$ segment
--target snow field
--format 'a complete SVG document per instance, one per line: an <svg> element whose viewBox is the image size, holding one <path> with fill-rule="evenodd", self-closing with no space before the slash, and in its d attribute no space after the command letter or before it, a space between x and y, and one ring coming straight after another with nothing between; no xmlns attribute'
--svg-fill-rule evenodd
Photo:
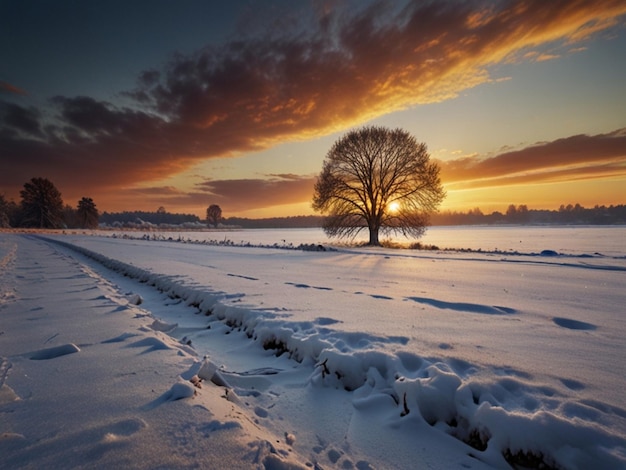
<svg viewBox="0 0 626 470"><path fill-rule="evenodd" d="M89 266L54 245L35 237L0 236L0 260L11 252L11 257L0 272L0 288L13 294L0 303L0 468L188 468L192 466L207 468L267 468L288 469L303 468L288 445L246 418L239 405L223 398L224 388L207 381L200 388L189 381L201 364L192 348L161 332L149 312L137 305L141 296L125 291L98 274L99 265Z"/></svg>
<svg viewBox="0 0 626 470"><path fill-rule="evenodd" d="M343 250L331 253L296 254L244 248L168 246L151 242L78 238L54 240L108 267L185 303L204 316L212 330L230 334L230 340L240 343L249 339L278 355L296 362L291 365L307 376L308 390L350 391L355 412L352 421L368 416L373 420L365 426L400 428L417 438L434 432L450 448L449 435L472 445L464 453L495 468L507 468L507 462L522 465L548 464L560 468L623 468L626 464L626 414L623 396L623 292L625 265L623 258L560 258L552 261L523 255L508 259L488 254L401 256L385 250ZM219 355L204 332L181 337L201 355L204 351ZM153 328L176 335L181 325L164 320ZM415 276L406 269L434 264L444 265ZM255 377L257 387L273 375L267 367ZM367 274L383 272L383 282L367 282ZM407 293L403 278L421 283L416 296L414 284ZM408 322L423 321L417 333L407 329ZM266 407L253 408L260 419L269 416ZM432 315L454 314L454 318L433 321ZM397 265L392 272L383 267L391 261ZM386 309L397 313L401 318L385 315ZM409 461L414 450L403 449ZM360 443L368 440L359 429ZM252 393L247 385L238 392ZM266 287L251 287L263 281Z"/></svg>
<svg viewBox="0 0 626 470"><path fill-rule="evenodd" d="M8 268L0 272L1 314L31 302L17 288L37 285L53 311L66 310L64 322L76 322L75 302L94 313L108 303L116 321L104 330L84 325L77 340L63 322L35 348L13 347L2 351L0 412L34 391L10 385L18 366L39 367L42 374L48 363L89 358L91 372L79 372L97 384L107 358L115 358L107 369L120 373L119 351L138 353L146 370L169 370L168 376L160 378L151 401L135 382L133 393L139 414L121 415L115 425L94 412L89 429L108 430L89 434L112 463L121 440L140 453L155 452L146 462L168 461L175 467L198 461L198 453L214 452L201 439L236 434L235 443L254 449L254 457L231 444L235 462L289 468L293 465L350 468L415 468L415 463L432 468L507 468L511 465L562 468L626 468L626 405L624 401L624 292L626 265L624 257L590 256L541 257L536 254L406 252L394 250L350 249L316 252L73 236L42 237L0 237L0 260ZM156 415L185 426L183 418L171 419L172 407L187 417L189 432L175 442L190 454L175 463L140 437L168 428ZM42 450L28 436L1 429L0 449L10 448L13 462L28 461L19 443L28 442L28 451ZM37 259L45 250L57 253L49 259L54 276L28 274L44 267ZM111 386L106 392L96 391L96 401L125 393ZM87 440L73 434L63 444L87 447ZM45 415L58 400L40 401L37 410ZM128 374L138 374L136 360L126 355ZM71 263L81 274L68 275L60 263ZM68 421L84 420L85 409L79 409ZM43 316L27 321L40 327L48 320ZM31 252L19 266L21 245ZM86 388L73 387L77 404ZM56 296L49 291L48 278L55 279ZM179 408L184 402L193 405L191 415ZM60 397L68 383L54 384ZM10 336L3 320L1 342ZM213 461L226 462L224 455L214 454ZM206 414L195 415L199 404ZM12 280L14 270L24 273ZM94 297L91 289L105 292Z"/></svg>

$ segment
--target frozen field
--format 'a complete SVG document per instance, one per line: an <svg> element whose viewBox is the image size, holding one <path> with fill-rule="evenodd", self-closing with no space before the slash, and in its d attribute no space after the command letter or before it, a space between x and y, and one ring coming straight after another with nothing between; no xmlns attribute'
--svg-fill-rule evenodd
<svg viewBox="0 0 626 470"><path fill-rule="evenodd" d="M626 468L626 307L626 227L509 227L431 228L422 243L475 251L426 251L331 247L320 230L163 233L107 232L101 236L0 234L0 385L0 467L68 463L72 466L129 463L134 466L262 468L508 468L512 466L567 468ZM69 373L75 413L58 413L67 381ZM308 243L326 245L328 251L285 249ZM99 390L88 380L112 376ZM53 423L32 428L52 413ZM34 384L32 374L45 378Z"/></svg>
<svg viewBox="0 0 626 470"><path fill-rule="evenodd" d="M565 227L543 226L453 226L449 227L430 227L420 241L425 245L433 245L443 249L464 249L488 251L531 253L539 253L544 250L553 250L563 254L578 255L599 253L608 256L624 256L626 252L626 226L609 227L597 226L573 226ZM295 246L302 244L328 244L329 240L321 229L311 228L306 229L274 230L276 229L199 231L181 232L161 232L157 230L132 232L110 231L97 231L93 233L105 236L123 236L156 238L205 242L264 245ZM367 242L367 233L363 232L355 241ZM404 243L408 242L400 237L392 240Z"/></svg>

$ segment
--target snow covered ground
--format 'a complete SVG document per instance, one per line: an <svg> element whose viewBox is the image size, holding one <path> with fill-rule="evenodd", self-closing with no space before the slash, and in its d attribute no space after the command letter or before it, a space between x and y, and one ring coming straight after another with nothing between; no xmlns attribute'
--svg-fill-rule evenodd
<svg viewBox="0 0 626 470"><path fill-rule="evenodd" d="M430 230L428 243L483 251L424 251L338 247L324 251L283 249L305 243L325 243L302 231L248 231L196 234L105 234L101 236L0 234L0 468L100 466L238 468L501 468L548 465L554 468L626 468L626 340L626 228L526 228L514 231L483 228Z"/></svg>

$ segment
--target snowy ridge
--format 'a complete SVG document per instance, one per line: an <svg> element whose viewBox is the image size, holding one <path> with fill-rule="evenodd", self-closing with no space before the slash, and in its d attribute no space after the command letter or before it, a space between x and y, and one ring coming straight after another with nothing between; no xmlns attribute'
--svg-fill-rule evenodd
<svg viewBox="0 0 626 470"><path fill-rule="evenodd" d="M229 294L221 292L210 292L184 285L173 277L149 271L58 239L44 238L80 253L117 272L162 291L172 298L181 299L188 305L197 308L196 312L220 321L280 355L285 354L305 367L311 367L310 381L313 386L342 388L352 392L355 409L366 410L380 409L384 423L410 421L418 425L424 422L475 447L474 457L498 468L506 468L508 464L539 467L544 464L554 468L626 468L626 439L623 429L617 431L611 427L615 421L626 419L626 410L599 402L579 402L548 385L536 384L522 372L513 370L486 371L475 365L462 360L438 360L400 351L393 353L374 347L378 344L402 346L409 340L403 336L387 337L333 329L334 319L322 317L306 322L289 320L279 312L228 303ZM574 392L580 384L572 380L564 385ZM498 314L512 313L503 308ZM585 329L569 324L570 329Z"/></svg>

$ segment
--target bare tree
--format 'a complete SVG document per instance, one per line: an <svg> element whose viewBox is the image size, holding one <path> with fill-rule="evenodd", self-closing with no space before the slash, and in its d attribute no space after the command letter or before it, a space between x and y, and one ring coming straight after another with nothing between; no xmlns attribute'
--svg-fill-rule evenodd
<svg viewBox="0 0 626 470"><path fill-rule="evenodd" d="M89 228L93 229L98 227L99 212L92 198L83 197L78 203L77 210L77 214L78 222L81 228Z"/></svg>
<svg viewBox="0 0 626 470"><path fill-rule="evenodd" d="M222 219L222 211L219 205L213 204L207 208L206 215L207 224L212 225L217 229L218 224Z"/></svg>
<svg viewBox="0 0 626 470"><path fill-rule="evenodd" d="M31 181L24 184L24 189L20 191L23 222L24 226L30 226L42 228L60 228L63 223L63 202L60 193L51 181L45 178L32 178Z"/></svg>
<svg viewBox="0 0 626 470"><path fill-rule="evenodd" d="M431 161L425 144L417 142L415 138L404 130L379 127L365 127L350 132L336 142L327 155L314 189L313 208L327 215L324 222L324 230L329 236L354 238L362 229L369 229L369 245L379 245L379 233L399 233L412 238L418 238L424 233L430 213L434 212L445 197L445 192L441 184L438 164Z"/></svg>

